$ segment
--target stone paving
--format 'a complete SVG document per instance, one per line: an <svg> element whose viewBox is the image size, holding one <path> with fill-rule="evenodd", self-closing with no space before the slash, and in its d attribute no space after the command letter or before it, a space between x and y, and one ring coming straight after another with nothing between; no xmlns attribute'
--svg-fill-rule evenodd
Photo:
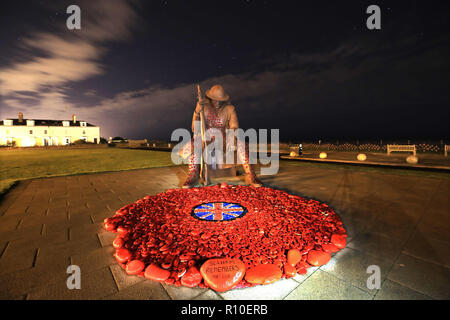
<svg viewBox="0 0 450 320"><path fill-rule="evenodd" d="M173 167L40 179L22 182L5 196L0 205L0 299L252 299L450 299L450 181L448 177L436 178L371 171L355 171L310 165L304 166L282 161L279 175L262 177L264 184L298 194L328 202L342 218L349 235L347 248L334 255L328 264L319 268L311 268L306 275L279 281L270 285L228 291L220 294L208 289L178 287L163 284L128 275L120 268L113 257L112 239L116 236L102 229L102 219L113 215L117 208L150 194L155 194L180 185L186 176L186 167ZM81 267L81 290L68 290L66 284L68 275L65 270L71 263ZM381 271L381 289L367 289L367 267L371 265L378 265ZM243 176L228 180L229 183L243 183Z"/></svg>

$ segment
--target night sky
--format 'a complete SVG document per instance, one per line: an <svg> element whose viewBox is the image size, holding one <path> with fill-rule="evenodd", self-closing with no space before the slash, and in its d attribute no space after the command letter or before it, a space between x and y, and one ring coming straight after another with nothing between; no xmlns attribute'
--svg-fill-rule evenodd
<svg viewBox="0 0 450 320"><path fill-rule="evenodd" d="M72 115L101 127L101 135L170 140L171 132L177 128L189 128L196 99L196 84L200 83L204 91L216 83L222 84L236 107L241 128L279 128L282 140L301 141L323 139L449 139L450 31L450 2L446 1L210 1L62 1L42 1L17 0L0 2L0 118L16 118L19 111L24 112L24 118L47 119L70 119ZM81 30L68 30L66 26L66 7L75 3L81 7ZM369 30L366 26L366 7L376 3L381 9L381 30Z"/></svg>

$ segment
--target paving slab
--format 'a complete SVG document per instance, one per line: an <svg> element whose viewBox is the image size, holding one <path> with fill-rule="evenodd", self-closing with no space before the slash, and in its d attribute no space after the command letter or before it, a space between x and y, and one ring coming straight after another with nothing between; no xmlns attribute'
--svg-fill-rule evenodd
<svg viewBox="0 0 450 320"><path fill-rule="evenodd" d="M71 263L80 267L83 272L89 272L116 264L116 261L113 255L115 251L112 246L107 246L109 247L99 248L91 251L87 251L82 253L70 256Z"/></svg>
<svg viewBox="0 0 450 320"><path fill-rule="evenodd" d="M374 300L432 300L431 298L414 290L404 286L391 280L387 279L382 285L380 289L376 294Z"/></svg>
<svg viewBox="0 0 450 320"><path fill-rule="evenodd" d="M65 261L58 261L51 265L51 271L49 271L49 266L45 264L41 266L37 263L35 267L22 270L12 270L12 272L5 273L0 276L0 299L14 299L26 295L34 289L54 283L65 283L68 276L66 272L69 263L68 259Z"/></svg>
<svg viewBox="0 0 450 320"><path fill-rule="evenodd" d="M274 283L266 285L261 285L248 288L238 289L232 290L219 294L223 299L228 300L281 300L285 298L288 294L300 285L298 282L293 279L282 279Z"/></svg>
<svg viewBox="0 0 450 320"><path fill-rule="evenodd" d="M220 296L219 294L212 290L209 290L203 293L202 293L193 299L194 300L223 300Z"/></svg>
<svg viewBox="0 0 450 320"><path fill-rule="evenodd" d="M26 248L19 251L12 250L11 246L8 246L3 253L0 262L0 276L3 274L15 271L18 271L33 268L35 264L39 250L39 249L32 246Z"/></svg>
<svg viewBox="0 0 450 320"><path fill-rule="evenodd" d="M111 246L111 245L113 241L117 236L115 233L107 232L102 232L97 234L98 237L101 245L103 247Z"/></svg>
<svg viewBox="0 0 450 320"><path fill-rule="evenodd" d="M73 300L100 299L106 296L113 294L118 291L109 268L106 268L98 270L86 274L81 272L81 289L68 289L66 281L61 281L32 290L27 296L27 300L66 300L68 299Z"/></svg>
<svg viewBox="0 0 450 320"><path fill-rule="evenodd" d="M203 288L190 288L183 286L179 286L164 284L162 284L162 285L172 300L190 300L207 291L209 289ZM153 282L157 283L155 281L148 280L149 282Z"/></svg>
<svg viewBox="0 0 450 320"><path fill-rule="evenodd" d="M396 282L404 286L412 289L420 293L436 299L450 299L450 269L438 264L430 263L419 258L403 253L401 255L388 275L388 279Z"/></svg>
<svg viewBox="0 0 450 320"><path fill-rule="evenodd" d="M151 281L143 281L114 294L105 297L102 299L109 300L168 300L171 299L160 283L155 282Z"/></svg>
<svg viewBox="0 0 450 320"><path fill-rule="evenodd" d="M445 266L445 267L450 268L450 248L449 243L444 241L438 240L428 236L417 230L413 235L408 241L405 245L403 251L409 255L419 258L423 260L428 261Z"/></svg>
<svg viewBox="0 0 450 320"><path fill-rule="evenodd" d="M353 286L347 282L339 279L328 273L320 270L318 270L294 290L287 295L286 300L316 300L320 299L329 300L368 300L372 299L372 295L358 288Z"/></svg>
<svg viewBox="0 0 450 320"><path fill-rule="evenodd" d="M394 262L395 260L401 252L403 247L403 242L400 241L392 237L388 237L384 235L377 234L369 231L358 234L348 245L349 248L357 249L357 250Z"/></svg>
<svg viewBox="0 0 450 320"><path fill-rule="evenodd" d="M126 273L120 265L116 263L109 266L112 274L116 283L116 285L119 291L121 291L138 283L144 281L146 281L146 279L136 276L131 276Z"/></svg>
<svg viewBox="0 0 450 320"><path fill-rule="evenodd" d="M373 289L369 289L367 285L367 279L371 275L367 273L367 268L374 265L380 268L381 275L380 276L380 284L386 278L393 265L393 261L384 259L361 251L349 248L345 248L334 255L329 263L320 267L320 270L328 273L372 295L376 295L377 291Z"/></svg>

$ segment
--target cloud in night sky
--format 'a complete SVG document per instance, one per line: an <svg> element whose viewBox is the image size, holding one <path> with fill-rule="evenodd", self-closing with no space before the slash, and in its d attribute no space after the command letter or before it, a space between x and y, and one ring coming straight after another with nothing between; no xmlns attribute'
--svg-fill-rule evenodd
<svg viewBox="0 0 450 320"><path fill-rule="evenodd" d="M24 38L20 46L24 57L19 61L0 69L0 94L4 97L3 102L9 107L26 113L30 117L38 118L45 114L47 118L54 117L58 118L69 109L77 108L74 104L67 101L66 86L70 83L84 80L105 73L101 60L107 50L102 44L111 41L122 41L131 38L131 28L140 21L137 14L127 1L114 1L103 0L99 1L82 1L82 30L72 31L64 29L57 33L36 32ZM88 95L94 92L89 90Z"/></svg>
<svg viewBox="0 0 450 320"><path fill-rule="evenodd" d="M344 36L329 46L288 51L284 54L271 52L263 58L232 70L197 78L205 92L212 85L220 83L231 96L231 102L236 106L241 128L280 128L282 136L311 139L326 135L336 138L349 136L363 138L364 132L394 136L415 134L421 136L433 135L442 137L443 120L449 103L448 90L450 62L448 58L450 51L448 34L425 38L415 33L403 32L396 24L383 26L383 34L366 33ZM0 68L0 93L5 110L0 110L0 116L14 117L21 110L27 118L66 118L75 112L79 119L101 126L101 136L124 136L130 138L155 138L168 140L172 131L177 128L190 128L196 96L195 76L186 76L181 83L174 78L171 85L144 80L164 74L167 70L154 65L167 63L173 51L162 52L167 56L152 59L152 55L167 42L170 49L177 44L184 45L183 39L171 38L165 39L165 35L170 33L170 28L161 29L147 38L156 42L139 43L135 51L145 53L145 58L126 71L120 64L139 56L134 52L125 52L128 48L118 50L110 44L136 39L133 31L142 21L136 9L137 1L82 1L82 32L33 32L21 41L22 57ZM178 68L189 70L187 56L178 50L173 55L179 63ZM229 56L199 55L199 60L207 58L209 65L235 54L231 50ZM148 78L134 77L134 73L148 68ZM76 84L83 83L87 84L74 94ZM128 91L123 89L122 83L133 83ZM113 51L113 58L104 58ZM400 129L399 123L408 123ZM156 36L162 34L162 40Z"/></svg>
<svg viewBox="0 0 450 320"><path fill-rule="evenodd" d="M102 50L94 44L84 40L78 40L74 39L66 40L61 37L44 33L34 35L30 38L25 40L23 45L25 49L37 50L45 56L31 56L29 61L16 63L7 68L0 70L0 94L7 95L19 91L30 91L36 93L41 92L44 88L60 86L72 81L79 81L102 73L102 69L101 65L98 61L102 54Z"/></svg>
<svg viewBox="0 0 450 320"><path fill-rule="evenodd" d="M231 102L235 104L242 128L249 128L253 122L261 123L260 128L278 128L283 131L285 124L291 122L298 132L306 136L318 128L309 124L311 118L329 118L323 121L324 127L330 122L340 122L341 132L336 132L336 137L345 130L359 130L366 125L382 126L374 121L382 120L386 126L398 120L388 110L393 105L407 105L413 103L425 103L419 92L425 88L436 92L436 102L445 103L445 99L442 94L445 84L440 87L430 84L434 88L427 88L423 80L432 76L443 67L438 62L433 68L423 70L418 78L408 70L420 64L420 59L424 56L439 61L446 53L428 44L418 56L399 48L396 54L386 53L382 47L363 46L350 41L328 52L312 54L295 54L288 57L276 57L251 71L238 74L228 74L203 80L200 84L204 91L214 84L220 83L231 96ZM169 139L171 131L180 127L189 128L196 97L196 83L186 83L171 87L152 86L141 90L118 93L112 98L104 99L92 106L82 107L82 112L103 126L106 135L121 135L139 138L153 138L148 132L154 132L157 138ZM371 111L378 113L380 118L367 117L367 122L353 123L348 129L352 116ZM409 112L407 107L402 117L406 119L418 116ZM333 111L320 106L329 104L331 100L335 107ZM399 69L395 78L389 71L393 68ZM383 83L382 91L376 89L379 83ZM386 109L377 111L380 105L385 105ZM354 101L348 101L349 93ZM418 47L413 45L415 51Z"/></svg>

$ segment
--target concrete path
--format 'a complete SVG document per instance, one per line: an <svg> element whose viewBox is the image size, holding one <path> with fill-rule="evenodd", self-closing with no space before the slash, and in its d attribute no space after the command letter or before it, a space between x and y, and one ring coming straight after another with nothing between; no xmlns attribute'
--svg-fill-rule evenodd
<svg viewBox="0 0 450 320"><path fill-rule="evenodd" d="M356 171L282 162L279 175L261 178L265 184L291 192L328 202L342 217L349 235L347 248L337 253L327 265L309 269L308 274L272 284L218 294L210 290L171 286L127 275L116 263L111 245L114 235L102 229L102 219L112 216L115 210L148 194L155 194L180 185L185 178L185 167L171 167L43 179L23 182L6 195L0 204L0 299L450 299L450 178L431 178L415 175L400 175L375 171ZM81 267L81 290L68 290L66 284L67 276L66 269L71 263ZM381 286L380 290L367 288L367 267L377 265L381 272ZM242 184L243 177L228 182Z"/></svg>
<svg viewBox="0 0 450 320"><path fill-rule="evenodd" d="M300 156L292 157L288 155L281 155L280 158L285 159L301 161L312 161L328 163L338 163L357 164L362 166L367 165L372 165L389 167L427 169L437 169L450 172L450 156L445 157L443 154L423 153L417 153L418 160L418 164L410 164L406 162L406 158L412 155L412 152L393 152L388 157L387 153L373 152L348 152L324 151L327 155L327 159L320 159L319 155L322 151L306 151ZM359 161L356 156L361 153L365 154L367 158L365 161Z"/></svg>

